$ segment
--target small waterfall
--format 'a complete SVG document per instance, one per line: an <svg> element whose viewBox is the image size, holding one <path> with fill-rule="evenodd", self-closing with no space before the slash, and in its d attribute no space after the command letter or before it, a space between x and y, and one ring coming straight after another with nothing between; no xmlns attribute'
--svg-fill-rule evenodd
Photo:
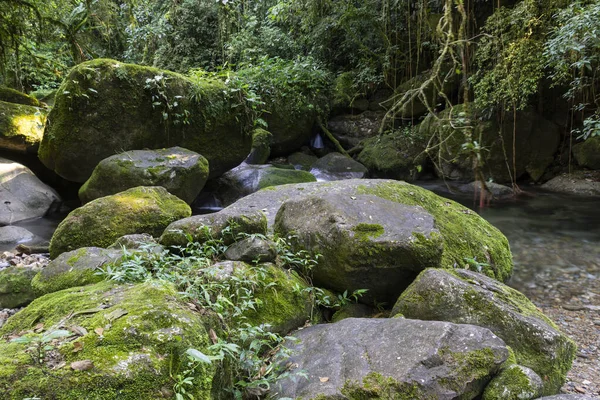
<svg viewBox="0 0 600 400"><path fill-rule="evenodd" d="M315 149L320 149L324 148L324 145L322 135L321 137L320 133L317 133L310 141L310 147L314 148Z"/></svg>

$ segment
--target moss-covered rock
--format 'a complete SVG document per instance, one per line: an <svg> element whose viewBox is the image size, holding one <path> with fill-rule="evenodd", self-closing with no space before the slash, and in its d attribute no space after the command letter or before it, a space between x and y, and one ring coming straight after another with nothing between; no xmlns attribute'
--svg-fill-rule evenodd
<svg viewBox="0 0 600 400"><path fill-rule="evenodd" d="M272 134L266 130L258 128L258 129L253 130L251 134L252 138L252 147L250 153L245 161L248 164L265 164L270 156L270 147L272 139Z"/></svg>
<svg viewBox="0 0 600 400"><path fill-rule="evenodd" d="M211 177L218 176L241 162L250 151L251 139L245 132L243 107L237 107L239 100L230 96L223 81L199 78L194 81L175 73L154 68L122 63L107 59L97 59L80 64L73 68L59 89L39 151L40 160L49 168L70 181L83 182L89 178L95 166L103 159L114 154L129 150L147 148L152 149L179 146L200 153L209 160Z"/></svg>
<svg viewBox="0 0 600 400"><path fill-rule="evenodd" d="M483 395L482 400L527 400L536 399L541 396L543 387L542 380L535 372L528 368L518 365L512 365L503 370L495 377L491 381L486 388Z"/></svg>
<svg viewBox="0 0 600 400"><path fill-rule="evenodd" d="M0 85L0 101L25 105L37 107L40 107L40 102L34 97L28 95L17 90Z"/></svg>
<svg viewBox="0 0 600 400"><path fill-rule="evenodd" d="M427 141L413 130L399 130L380 136L371 138L362 142L363 149L357 157L357 160L363 164L368 170L372 177L393 179L411 181L416 179L426 159L425 150L427 146Z"/></svg>
<svg viewBox="0 0 600 400"><path fill-rule="evenodd" d="M177 299L176 290L168 284L151 281L142 284L119 286L108 282L56 292L37 299L26 308L9 319L0 331L3 337L25 336L34 339L58 329L67 329L71 335L50 342L51 350L46 350L39 361L35 361L26 350L30 345L3 339L0 343L0 392L5 394L4 399L18 400L34 397L62 400L88 399L92 400L119 399L125 400L171 398L173 383L171 375L183 374L187 367L185 352L189 347L204 351L210 342L201 316ZM211 399L212 382L215 371L213 365L201 364L188 375L194 378L194 385L185 388L197 399ZM73 370L73 362L88 361L89 370Z"/></svg>
<svg viewBox="0 0 600 400"><path fill-rule="evenodd" d="M204 186L208 178L209 172L208 161L200 154L178 147L168 149L146 150L134 150L108 157L100 162L95 168L91 176L79 190L79 197L84 204L97 198L117 193L133 187L142 186L162 186L170 193L180 198L189 204L193 202Z"/></svg>
<svg viewBox="0 0 600 400"><path fill-rule="evenodd" d="M297 152L288 156L288 162L296 169L308 171L312 168L312 165L319 159L315 155L302 152Z"/></svg>
<svg viewBox="0 0 600 400"><path fill-rule="evenodd" d="M580 166L589 168L595 170L600 170L600 136L595 136L573 146L573 154L577 162Z"/></svg>
<svg viewBox="0 0 600 400"><path fill-rule="evenodd" d="M560 142L560 129L557 125L530 110L517 112L515 123L512 113L507 114L501 124L494 119L487 119L480 117L472 104L467 105L461 104L445 110L437 116L429 115L420 126L420 135L428 139L432 137L440 144L440 154L430 154L439 164L439 173L451 179L474 181L473 164L470 154L462 148L466 141L463 126L472 126L472 137L485 151L480 152L482 163L481 167L485 177L500 183L509 183L512 179L517 180L527 174L532 180L537 181L542 177L546 169L553 161ZM513 132L515 136L515 170L513 170Z"/></svg>
<svg viewBox="0 0 600 400"><path fill-rule="evenodd" d="M344 148L352 148L358 145L361 141L378 135L383 122L384 112L379 112L368 111L358 114L347 114L334 117L329 120L327 127Z"/></svg>
<svg viewBox="0 0 600 400"><path fill-rule="evenodd" d="M114 249L110 250L94 247L84 247L78 249L60 254L57 258L53 260L34 277L31 284L37 296L54 292L73 287L86 285L99 282L104 278L97 274L98 269L121 258L123 254L121 250Z"/></svg>
<svg viewBox="0 0 600 400"><path fill-rule="evenodd" d="M36 153L42 139L46 120L46 111L41 108L31 106L0 101L0 149L21 153Z"/></svg>
<svg viewBox="0 0 600 400"><path fill-rule="evenodd" d="M439 320L480 326L488 328L505 341L513 349L517 364L533 369L543 380L543 394L548 395L557 393L563 384L576 353L575 343L559 331L555 324L545 316L521 293L481 274L466 270L445 271L436 269L428 269L419 275L412 285L401 294L391 314L400 313L407 318L426 320Z"/></svg>
<svg viewBox="0 0 600 400"><path fill-rule="evenodd" d="M34 300L36 296L32 287L31 282L34 277L38 272L40 268L25 266L21 267L17 266L12 266L0 271L0 309L5 308L14 308L23 306Z"/></svg>
<svg viewBox="0 0 600 400"><path fill-rule="evenodd" d="M258 210L254 210L244 213L231 212L231 210L224 210L211 214L194 216L182 219L172 223L165 229L159 241L163 246L186 246L190 240L200 243L203 243L210 239L222 239L225 243L229 244L233 242L238 234L242 233L251 234L255 233L262 234L266 234L267 230L267 220L264 214Z"/></svg>
<svg viewBox="0 0 600 400"><path fill-rule="evenodd" d="M136 187L117 194L97 199L70 213L59 225L54 233L50 243L50 254L53 259L62 253L84 247L106 247L110 245L121 236L128 234L145 233L158 237L169 224L173 222L191 215L191 209L185 202L170 194L162 187Z"/></svg>
<svg viewBox="0 0 600 400"><path fill-rule="evenodd" d="M332 315L332 322L337 322L347 318L364 318L372 316L376 314L376 309L367 305L359 303L350 303L344 305Z"/></svg>

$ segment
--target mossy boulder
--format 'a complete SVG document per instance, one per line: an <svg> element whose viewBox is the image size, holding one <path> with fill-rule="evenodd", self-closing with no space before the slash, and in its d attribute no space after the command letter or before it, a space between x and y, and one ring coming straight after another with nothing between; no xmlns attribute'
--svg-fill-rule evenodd
<svg viewBox="0 0 600 400"><path fill-rule="evenodd" d="M257 233L258 234L267 234L267 220L263 212L259 210L249 210L246 212L236 212L235 210L225 209L218 212L211 214L193 216L176 221L167 226L159 241L163 246L186 246L190 240L200 243L203 243L211 239L221 239L227 244L232 244L240 233L251 234Z"/></svg>
<svg viewBox="0 0 600 400"><path fill-rule="evenodd" d="M7 308L14 308L23 306L34 300L36 296L32 287L31 282L34 277L38 272L39 268L24 266L11 266L0 271L0 309Z"/></svg>
<svg viewBox="0 0 600 400"><path fill-rule="evenodd" d="M316 195L285 201L277 213L274 230L281 237L293 236L295 248L302 248L321 255L317 264L312 271L314 284L340 292L364 289L368 290L358 301L372 304L384 302L390 305L421 271L429 266L440 266L443 249L443 240L435 224L434 218L421 207L401 204L372 195L358 194L351 196L341 193L321 193Z"/></svg>
<svg viewBox="0 0 600 400"><path fill-rule="evenodd" d="M362 142L363 150L357 155L357 160L365 166L372 177L412 181L417 178L426 160L426 155L425 150L428 142L413 129L389 132L383 135L371 138Z"/></svg>
<svg viewBox="0 0 600 400"><path fill-rule="evenodd" d="M105 278L97 274L98 270L107 264L119 260L123 255L122 250L110 249L111 250L94 247L84 247L78 249L60 254L57 258L53 260L38 273L32 280L31 285L37 296L46 294L73 287L82 286L99 282Z"/></svg>
<svg viewBox="0 0 600 400"><path fill-rule="evenodd" d="M365 178L368 172L366 167L360 163L349 157L336 152L332 152L317 160L312 166L310 173L314 175L317 180L331 181L336 180Z"/></svg>
<svg viewBox="0 0 600 400"><path fill-rule="evenodd" d="M518 365L514 364L500 372L497 376L493 378L486 388L483 395L482 400L527 400L536 399L541 396L543 387L542 379L531 369Z"/></svg>
<svg viewBox="0 0 600 400"><path fill-rule="evenodd" d="M61 199L57 192L39 180L30 169L19 163L0 157L0 200L0 226L12 224L23 220L40 217L52 212L56 208L60 205Z"/></svg>
<svg viewBox="0 0 600 400"><path fill-rule="evenodd" d="M165 283L150 281L135 285L118 285L108 282L60 291L38 298L26 308L10 318L0 331L4 338L0 343L0 392L5 394L5 399L17 400L34 397L62 400L88 399L92 400L119 399L127 400L169 398L173 397L171 373L181 373L187 368L185 352L189 347L204 351L210 342L202 317L178 299L175 288ZM68 330L71 335L50 342L51 347L40 360L34 361L26 349L31 345L9 341L13 337L39 338L58 329ZM185 389L197 399L211 399L212 382L215 371L213 365L201 364L190 374L195 384ZM90 370L76 370L74 362L84 362Z"/></svg>
<svg viewBox="0 0 600 400"><path fill-rule="evenodd" d="M252 147L250 153L246 159L244 163L251 164L265 164L270 156L270 148L273 135L269 132L263 129L258 128L251 132L252 140Z"/></svg>
<svg viewBox="0 0 600 400"><path fill-rule="evenodd" d="M388 180L354 179L341 181L308 183L278 186L265 189L241 199L222 211L231 215L249 215L260 210L266 217L269 231L273 229L277 213L285 201L301 199L305 197L316 197L327 194L335 194L349 198L362 194L374 196L404 205L421 207L424 212L430 214L434 220L435 227L439 232L443 245L440 268L460 268L469 264L464 258L474 258L488 265L482 265L482 272L501 281L506 281L512 274L513 265L508 240L501 232L471 210L453 201L437 195L425 189L403 182ZM368 207L363 211L368 214Z"/></svg>
<svg viewBox="0 0 600 400"><path fill-rule="evenodd" d="M528 175L534 181L541 179L546 169L553 161L559 145L561 136L559 126L530 110L516 112L516 122L512 113L508 113L500 123L495 119L487 119L479 116L473 104L461 104L445 110L437 116L429 115L420 125L419 134L427 139L434 137L439 145L440 154L429 154L436 160L440 160L438 173L450 179L474 181L473 164L470 153L462 148L465 141L465 126L472 127L471 137L486 151L481 151L482 170L486 178L490 178L499 183L510 183L511 179L516 180ZM514 163L517 169L513 170L513 133L515 137L515 156Z"/></svg>
<svg viewBox="0 0 600 400"><path fill-rule="evenodd" d="M327 126L335 138L339 141L341 145L347 148L352 148L358 145L361 141L378 135L380 129L383 122L384 112L379 112L367 111L359 114L347 114L334 117L329 120Z"/></svg>
<svg viewBox="0 0 600 400"><path fill-rule="evenodd" d="M216 181L216 195L220 200L223 205L228 205L245 196L267 187L282 185L286 184L316 181L315 176L308 172L300 170L281 168L270 165L250 165L242 162L242 164L226 173Z"/></svg>
<svg viewBox="0 0 600 400"><path fill-rule="evenodd" d="M594 136L596 137L591 137L584 141L573 146L573 154L578 164L583 167L586 167L593 170L600 170L600 136Z"/></svg>
<svg viewBox="0 0 600 400"><path fill-rule="evenodd" d="M0 149L20 153L36 153L39 145L42 140L47 113L44 109L32 106L0 101Z"/></svg>
<svg viewBox="0 0 600 400"><path fill-rule="evenodd" d="M133 187L142 186L162 186L170 193L178 197L189 204L193 202L204 186L208 178L209 172L208 161L200 154L178 147L153 150L134 150L111 156L101 161L95 168L91 176L79 190L79 197L84 204L97 198L117 193Z"/></svg>
<svg viewBox="0 0 600 400"><path fill-rule="evenodd" d="M273 392L280 398L294 398L327 400L340 399L473 399L482 393L485 386L497 372L508 357L508 350L504 342L487 329L469 325L461 325L442 322L401 319L374 319L349 318L333 324L323 324L305 328L293 334L298 342L287 344L292 354L285 362L293 367L291 374L274 385ZM307 378L293 376L296 369L305 373Z"/></svg>
<svg viewBox="0 0 600 400"><path fill-rule="evenodd" d="M140 149L153 149L179 146L201 154L209 161L211 177L218 176L242 162L250 150L251 139L245 132L243 107L237 107L239 99L233 98L222 81L198 78L194 81L175 73L154 68L122 63L114 60L98 59L80 64L73 68L57 92L55 101L39 152L39 158L48 167L66 179L82 183L90 177L95 166L106 157L129 150Z"/></svg>
<svg viewBox="0 0 600 400"><path fill-rule="evenodd" d="M564 383L567 373L570 369L576 353L576 344L565 335L522 294L515 290L481 274L466 270L447 271L434 269L428 269L419 275L410 287L401 294L391 314L400 313L406 317L423 320L437 320L481 326L489 329L506 342L513 350L518 364L531 369L543 379L543 395L556 394Z"/></svg>
<svg viewBox="0 0 600 400"><path fill-rule="evenodd" d="M315 155L302 152L297 152L288 156L288 162L293 165L295 169L310 171L313 164L319 159Z"/></svg>
<svg viewBox="0 0 600 400"><path fill-rule="evenodd" d="M17 90L0 85L0 101L4 102L13 103L31 106L40 107L40 102L34 97L26 94Z"/></svg>
<svg viewBox="0 0 600 400"><path fill-rule="evenodd" d="M160 236L165 228L172 222L191 216L191 209L184 201L170 194L162 187L142 187L129 189L117 194L97 199L71 212L59 225L53 235L49 248L51 258L55 258L62 253L84 247L107 247L120 237L127 234L146 233L156 237Z"/></svg>

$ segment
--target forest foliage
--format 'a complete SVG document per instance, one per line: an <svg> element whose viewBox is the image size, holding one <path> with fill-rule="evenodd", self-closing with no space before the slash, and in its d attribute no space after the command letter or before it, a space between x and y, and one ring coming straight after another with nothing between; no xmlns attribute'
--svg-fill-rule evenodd
<svg viewBox="0 0 600 400"><path fill-rule="evenodd" d="M161 0L0 0L0 83L25 91L56 88L72 66L89 59L105 57L187 73L201 70L210 73L220 73L258 66L267 70L286 62L294 63L289 76L307 83L307 89L314 83L302 76L317 74L317 80L346 73L352 93L369 95L379 88L397 89L409 79L425 71L459 77L462 87L446 101L454 104L474 100L479 109L489 113L519 110L538 105L549 92L562 95L572 108L577 132L586 137L600 134L600 98L597 74L600 55L600 29L596 22L600 16L600 0L508 0L500 2L488 0ZM431 103L432 109L445 106Z"/></svg>

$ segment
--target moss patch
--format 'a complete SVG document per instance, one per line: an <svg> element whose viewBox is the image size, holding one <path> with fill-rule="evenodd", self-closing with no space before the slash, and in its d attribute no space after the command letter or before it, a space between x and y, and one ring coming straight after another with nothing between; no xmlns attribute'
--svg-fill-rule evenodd
<svg viewBox="0 0 600 400"><path fill-rule="evenodd" d="M35 150L37 145L41 142L46 121L46 110L26 105L11 103L0 101L0 148L12 151L24 153Z"/></svg>
<svg viewBox="0 0 600 400"><path fill-rule="evenodd" d="M34 97L28 95L17 90L0 85L0 101L19 104L37 107L41 106L40 105L39 101Z"/></svg>

